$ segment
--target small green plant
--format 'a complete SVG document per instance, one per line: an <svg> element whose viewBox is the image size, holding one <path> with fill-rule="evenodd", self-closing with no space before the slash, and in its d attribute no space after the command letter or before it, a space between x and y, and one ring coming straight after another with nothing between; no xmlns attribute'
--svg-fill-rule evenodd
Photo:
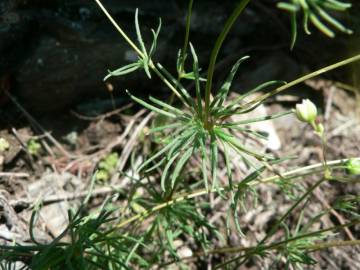
<svg viewBox="0 0 360 270"><path fill-rule="evenodd" d="M309 79L329 71L359 60L360 54L306 75L291 82L273 81L263 83L236 98L230 99L229 95L233 80L239 68L250 57L246 56L236 61L226 78L218 89L213 88L213 79L216 61L223 43L235 22L251 0L239 0L216 41L209 60L206 78L199 77L201 69L196 51L190 41L190 18L194 1L189 1L184 47L178 52L176 77L161 64L153 61L152 57L155 53L161 28L161 20L156 30L152 30L153 38L149 50L142 37L138 9L135 14L136 45L116 22L99 0L95 1L124 39L138 55L138 60L114 71L110 71L105 80L112 76L122 76L142 69L149 79L157 75L177 99L170 103L151 96L148 100L139 98L126 91L132 99L157 115L150 133L155 135L157 148L137 169L129 191L119 191L119 195L124 196L127 204L118 211L108 200L97 215L69 214L69 227L50 244L42 245L33 237L34 246L8 246L2 256L6 262L12 262L21 255L28 259L28 265L34 269L134 269L164 268L174 263L186 270L186 259L200 259L209 254L221 254L212 269L237 269L251 259L273 258L274 265L299 268L316 264L315 257L311 256L312 252L330 247L360 245L360 240L328 240L335 237L335 233L352 226L360 224L360 220L355 210L359 200L357 195L337 201L332 208L316 213L305 222L303 211L297 216L299 208L305 209L314 190L326 182L351 183L352 177L338 177L340 173L357 174L360 157L332 161L326 159L326 130L317 117L317 107L309 100L305 100L294 109L275 114L250 117L248 113L255 110L271 97ZM321 140L323 157L320 163L280 172L276 167L284 161L294 157L277 157L252 148L235 135L238 130L250 138L266 140L265 136L248 127L252 123L271 120L287 116L295 116L301 121L307 123ZM239 221L239 213L243 213L256 204L258 196L256 186L268 183L277 184L280 190L292 199L292 204L281 216L276 218L264 235L254 246L229 246L227 239L234 229L240 237L247 237ZM340 3L333 0L316 1L294 0L291 5L278 4L281 8L297 12L301 8L312 23L319 27L314 18L315 14L324 15L321 8L333 8ZM214 208L212 202L200 198L210 194L228 203L225 228L215 226L209 215ZM351 215L351 221L337 226L319 229L319 219L335 208ZM113 152L99 163L99 171L94 176L94 180L107 180L116 167L118 156ZM234 177L233 170L241 162L250 172L240 179ZM314 178L308 188L298 188L297 184L310 175ZM220 169L225 171L228 180L226 184L218 182ZM189 79L195 86L194 98L190 93L185 84ZM191 61L191 71L185 71L185 61ZM71 243L61 241L66 234L71 236ZM199 161L190 172L189 161ZM233 120L235 115L242 115L244 120ZM298 220L294 229L290 218ZM185 257L181 252L182 248L187 248ZM234 163L234 155L240 158Z"/></svg>
<svg viewBox="0 0 360 270"><path fill-rule="evenodd" d="M101 181L105 181L109 180L109 179L114 172L116 168L117 163L119 158L117 153L111 153L105 157L98 165L98 170L96 173L96 180Z"/></svg>
<svg viewBox="0 0 360 270"><path fill-rule="evenodd" d="M37 214L35 210L31 220L30 235L33 241L33 245L20 246L16 245L12 247L4 247L1 254L1 269L17 269L16 262L20 260L29 261L28 265L20 269L35 269L37 270L60 269L132 269L126 266L126 262L128 255L127 251L135 244L142 244L141 240L133 238L127 235L116 234L110 229L103 228L114 219L110 215L114 212L109 206L108 202L104 202L100 210L95 213L87 214L82 207L76 212L70 210L68 213L69 223L68 227L48 245L41 244L34 238L33 229ZM133 251L132 257L138 261L138 265L147 266L146 262ZM64 238L70 234L70 242Z"/></svg>
<svg viewBox="0 0 360 270"><path fill-rule="evenodd" d="M37 139L30 139L27 144L27 150L29 153L30 154L36 156L38 155L40 150L41 150L41 145L38 141Z"/></svg>

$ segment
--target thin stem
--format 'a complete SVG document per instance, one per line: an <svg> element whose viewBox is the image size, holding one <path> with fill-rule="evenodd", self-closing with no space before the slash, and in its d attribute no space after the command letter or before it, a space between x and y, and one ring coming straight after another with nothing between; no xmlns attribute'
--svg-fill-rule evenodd
<svg viewBox="0 0 360 270"><path fill-rule="evenodd" d="M167 87L169 87L178 98L182 101L184 105L188 107L188 106L186 102L178 91L163 75L154 64L150 59L149 66L161 80L165 83Z"/></svg>
<svg viewBox="0 0 360 270"><path fill-rule="evenodd" d="M298 84L299 84L307 80L320 75L327 72L343 66L360 60L360 54L359 54L355 56L341 61L336 63L320 69L316 71L301 77L282 86L268 93L261 96L246 104L245 108L244 109L252 106L253 105L263 101L270 97Z"/></svg>
<svg viewBox="0 0 360 270"><path fill-rule="evenodd" d="M167 202L161 203L150 209L146 210L127 219L117 225L117 228L121 228L131 223L144 218L158 211L176 203L194 198L208 194L216 192L229 191L229 185L224 187L218 187L210 190L204 189L195 190L194 192L190 193L181 194L175 198ZM298 173L318 169L323 167L323 163L318 163L311 165L296 169L283 173L282 174L283 177L287 177L298 174ZM259 184L264 183L272 182L279 179L280 177L276 175L276 176L269 177L258 180L256 180L248 185L254 186ZM331 167L346 163L350 158L348 159L342 159L330 161L326 164ZM355 160L360 160L360 157L356 157ZM322 173L322 170L318 171Z"/></svg>
<svg viewBox="0 0 360 270"><path fill-rule="evenodd" d="M348 223L327 228L313 232L310 232L305 234L299 235L274 243L262 247L260 242L257 246L251 247L240 247L228 248L228 252L235 253L245 251L246 253L237 257L220 264L215 267L216 270L226 265L242 258L246 258L244 260L250 256L255 254L259 252L263 252L267 250L271 250L276 249L294 241L315 236L323 233L340 229L349 227L355 225L360 224L360 220L355 220ZM319 247L315 244L309 247L304 246L303 249L310 249L311 252L317 250L313 248L321 249L320 247L326 248L326 242L322 242L324 243L319 243ZM352 245L355 245L359 240L351 240L349 241L333 241L334 245L334 242L338 242L338 246L340 246L340 242L353 242ZM331 248L331 245L327 246Z"/></svg>
<svg viewBox="0 0 360 270"><path fill-rule="evenodd" d="M296 236L274 243L268 245L263 247L262 250L266 250L275 249L284 245L295 241L298 240L315 236L326 232L333 231L345 228L359 224L360 224L360 220L355 220L344 224L331 227L316 231L311 232L304 234ZM255 247L249 247L245 248L243 247L227 248L227 252L235 253L241 251L254 250L258 246L253 246ZM325 247L324 243L328 243L343 242L350 242L354 240L349 240L351 241L333 241L317 243L320 245L315 244L309 247L310 248L308 249L314 250L318 247L323 246ZM328 245L329 248L332 245ZM307 249L308 247L303 247ZM354 241L358 241L360 240L356 240ZM242 255L245 256L246 254Z"/></svg>
<svg viewBox="0 0 360 270"><path fill-rule="evenodd" d="M340 241L331 241L318 243L313 245L309 247L306 248L310 250L311 250L311 252L323 249L334 247L352 246L356 245L360 245L360 240L358 239L354 240Z"/></svg>
<svg viewBox="0 0 360 270"><path fill-rule="evenodd" d="M95 1L107 17L113 25L118 31L121 35L131 47L135 50L138 55L142 58L144 57L144 54L142 52L135 44L127 35L117 23L110 14L107 10L103 5L100 0L95 0Z"/></svg>
<svg viewBox="0 0 360 270"><path fill-rule="evenodd" d="M338 225L320 230L307 233L283 240L261 247L261 251L268 250L273 250L282 247L287 244L301 239L306 238L312 237L326 232L338 230L359 224L360 224L360 220L355 220L342 225ZM181 261L186 260L197 258L205 255L212 254L224 254L244 252L249 252L259 247L257 246L259 245L247 247L243 246L225 247L199 252L192 256L180 258ZM329 241L319 242L310 246L303 247L303 249L308 249L310 253L317 250L334 247L360 245L360 240L350 240L348 241ZM164 264L161 266L167 265L171 265L176 261L172 261ZM243 257L246 256L246 253L241 256Z"/></svg>
<svg viewBox="0 0 360 270"><path fill-rule="evenodd" d="M113 25L118 31L125 40L135 51L139 56L140 58L144 58L145 56L144 54L135 44L126 34L113 18L107 10L102 4L100 0L95 0L95 1ZM151 59L150 58L149 65L149 66L161 80L165 83L167 87L169 87L178 98L182 100L185 105L186 106L187 106L180 94L177 90L162 74L157 68L155 64L153 63Z"/></svg>
<svg viewBox="0 0 360 270"><path fill-rule="evenodd" d="M220 34L217 39L214 47L212 51L208 68L206 85L205 92L205 114L204 116L205 128L209 127L209 113L210 97L212 85L213 76L216 62L218 54L223 43L231 28L235 22L238 17L242 12L249 2L251 0L242 0L240 2L226 22L224 28Z"/></svg>

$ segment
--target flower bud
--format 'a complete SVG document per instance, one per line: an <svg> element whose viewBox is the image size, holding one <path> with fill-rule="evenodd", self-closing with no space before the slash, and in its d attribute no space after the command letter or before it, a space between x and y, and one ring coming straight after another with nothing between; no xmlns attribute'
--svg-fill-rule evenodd
<svg viewBox="0 0 360 270"><path fill-rule="evenodd" d="M353 159L349 159L346 165L347 170L350 175L360 175L360 159L359 159L351 158Z"/></svg>
<svg viewBox="0 0 360 270"><path fill-rule="evenodd" d="M324 128L323 124L319 123L316 123L315 126L315 133L319 135L320 137L323 136L324 132Z"/></svg>
<svg viewBox="0 0 360 270"><path fill-rule="evenodd" d="M317 109L315 105L308 99L304 99L301 104L298 104L297 103L295 112L297 117L300 121L310 123L314 123L315 120L317 115Z"/></svg>

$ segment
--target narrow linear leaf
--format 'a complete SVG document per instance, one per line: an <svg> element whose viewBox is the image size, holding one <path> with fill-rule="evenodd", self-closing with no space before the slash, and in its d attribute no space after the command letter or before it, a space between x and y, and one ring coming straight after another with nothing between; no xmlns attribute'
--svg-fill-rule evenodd
<svg viewBox="0 0 360 270"><path fill-rule="evenodd" d="M131 98L132 99L136 102L140 104L146 108L150 110L165 116L173 118L176 118L176 115L163 110L156 107L134 96L130 94L130 93L127 89L126 92Z"/></svg>
<svg viewBox="0 0 360 270"><path fill-rule="evenodd" d="M310 14L311 14L309 9L304 9L303 22L303 28L306 34L310 35L311 33L309 29L309 18Z"/></svg>
<svg viewBox="0 0 360 270"><path fill-rule="evenodd" d="M228 177L230 190L233 190L233 184L232 175L231 162L229 154L229 150L227 144L223 142L225 141L220 140L222 144L224 149L225 161L226 169Z"/></svg>
<svg viewBox="0 0 360 270"><path fill-rule="evenodd" d="M142 37L142 36L139 24L138 15L138 8L136 8L135 15L135 24L137 39L139 43L140 47L141 46L142 51L146 57L147 55L148 57L147 53Z"/></svg>
<svg viewBox="0 0 360 270"><path fill-rule="evenodd" d="M172 84L177 87L180 91L181 96L183 97L186 102L190 107L195 108L192 98L188 92L181 83L172 76L170 72L169 72L159 63L157 63L157 65L159 69Z"/></svg>
<svg viewBox="0 0 360 270"><path fill-rule="evenodd" d="M285 85L286 83L285 81L273 80L274 81L269 81L261 84L254 88L248 91L244 94L238 97L233 101L229 103L226 107L227 108L233 108L233 106L238 105L240 101L244 100L247 97L257 92L261 91L266 90L266 88L273 86L277 86Z"/></svg>
<svg viewBox="0 0 360 270"><path fill-rule="evenodd" d="M334 32L332 31L324 24L313 14L310 14L310 21L322 32L326 35L331 38L334 38L335 36Z"/></svg>
<svg viewBox="0 0 360 270"><path fill-rule="evenodd" d="M174 170L171 180L171 187L173 190L175 182L177 179L180 173L191 156L193 152L193 147L190 148L186 150L186 151L179 160Z"/></svg>
<svg viewBox="0 0 360 270"><path fill-rule="evenodd" d="M333 10L340 11L344 11L352 7L352 4L350 3L346 3L335 0L328 0L323 3L323 6Z"/></svg>
<svg viewBox="0 0 360 270"><path fill-rule="evenodd" d="M211 138L210 145L211 161L212 179L212 188L213 190L216 186L217 188L217 174L218 152L218 148L216 138L216 136L214 132L211 132L210 134Z"/></svg>
<svg viewBox="0 0 360 270"><path fill-rule="evenodd" d="M294 47L296 42L298 33L297 32L297 23L296 12L292 12L290 16L291 30L291 43L290 48L292 51Z"/></svg>
<svg viewBox="0 0 360 270"><path fill-rule="evenodd" d="M154 170L163 164L166 160L165 156L164 158L163 158L158 162L154 164L155 165L145 170L145 173L148 173Z"/></svg>
<svg viewBox="0 0 360 270"><path fill-rule="evenodd" d="M167 177L168 173L171 166L179 155L180 155L180 152L179 152L175 154L169 159L169 160L164 168L163 173L161 179L161 188L163 192L166 192L166 182L165 184Z"/></svg>
<svg viewBox="0 0 360 270"><path fill-rule="evenodd" d="M159 34L161 30L162 25L162 21L160 17L159 19L159 23L156 31L155 32L152 28L151 31L153 35L153 42L150 48L149 53L149 57L151 57L155 51L157 47L157 42Z"/></svg>
<svg viewBox="0 0 360 270"><path fill-rule="evenodd" d="M273 158L271 157L261 153L258 153L253 150L246 147L242 144L241 145L240 141L233 136L217 128L214 131L218 137L228 143L234 147L232 148L239 150L239 151L247 154L256 158L257 159L261 160L264 158L269 159Z"/></svg>
<svg viewBox="0 0 360 270"><path fill-rule="evenodd" d="M202 118L202 99L200 85L200 80L199 69L198 58L194 48L193 49L193 45L190 43L189 42L191 52L193 57L193 68L195 83L196 92L197 102L197 111L200 118L201 120Z"/></svg>
<svg viewBox="0 0 360 270"><path fill-rule="evenodd" d="M174 138L174 140L172 141L159 151L150 158L145 161L138 169L138 171L140 171L150 164L153 161L165 153L175 145L179 140L178 138Z"/></svg>
<svg viewBox="0 0 360 270"><path fill-rule="evenodd" d="M168 158L174 154L172 153L175 153L187 148L190 144L192 144L196 135L196 132L192 129L187 131L186 131L179 137L179 141L170 149L168 154Z"/></svg>
<svg viewBox="0 0 360 270"><path fill-rule="evenodd" d="M319 7L316 7L317 10L320 16L326 21L334 27L340 31L348 34L352 34L353 32L353 31L347 28L342 24L334 18L329 15L326 11Z"/></svg>
<svg viewBox="0 0 360 270"><path fill-rule="evenodd" d="M158 132L168 129L172 129L177 128L185 125L183 124L185 123L176 123L172 124L164 125L156 127L150 129L149 132L152 133Z"/></svg>
<svg viewBox="0 0 360 270"><path fill-rule="evenodd" d="M206 190L209 190L208 182L207 167L207 162L208 160L207 153L205 145L206 145L206 141L205 136L202 136L199 140L201 152L202 174L205 187Z"/></svg>
<svg viewBox="0 0 360 270"><path fill-rule="evenodd" d="M236 73L241 63L250 58L249 56L245 56L241 58L233 65L233 66L229 74L224 83L221 87L218 94L216 96L210 105L210 108L219 107L217 106L221 107L227 96L233 80Z"/></svg>
<svg viewBox="0 0 360 270"><path fill-rule="evenodd" d="M150 101L151 101L158 105L163 107L176 114L180 115L184 115L184 112L179 109L176 108L162 101L151 96L149 97Z"/></svg>
<svg viewBox="0 0 360 270"><path fill-rule="evenodd" d="M108 71L109 74L106 76L105 76L103 80L105 81L109 78L113 76L122 76L128 74L137 70L140 68L140 65L137 61L136 63L132 63L128 65L122 67L114 71Z"/></svg>
<svg viewBox="0 0 360 270"><path fill-rule="evenodd" d="M245 120L233 122L227 123L222 124L221 126L225 127L229 127L241 125L245 125L257 122L266 121L275 119L291 114L293 114L293 111L284 111L286 112L282 112L270 115L263 116Z"/></svg>

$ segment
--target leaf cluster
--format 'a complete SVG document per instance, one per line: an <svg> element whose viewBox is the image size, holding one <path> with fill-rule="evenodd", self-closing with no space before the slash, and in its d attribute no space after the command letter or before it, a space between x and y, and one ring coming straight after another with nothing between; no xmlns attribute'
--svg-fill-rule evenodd
<svg viewBox="0 0 360 270"><path fill-rule="evenodd" d="M344 26L341 22L336 19L333 12L342 12L346 11L351 7L351 3L348 3L336 0L290 0L286 2L278 2L277 7L290 13L291 19L292 39L291 48L294 47L297 36L297 14L301 12L303 13L303 19L302 25L304 30L306 34L311 34L309 27L309 23L310 23L327 36L331 38L335 38L335 33L332 29L348 34L352 34L353 31Z"/></svg>

